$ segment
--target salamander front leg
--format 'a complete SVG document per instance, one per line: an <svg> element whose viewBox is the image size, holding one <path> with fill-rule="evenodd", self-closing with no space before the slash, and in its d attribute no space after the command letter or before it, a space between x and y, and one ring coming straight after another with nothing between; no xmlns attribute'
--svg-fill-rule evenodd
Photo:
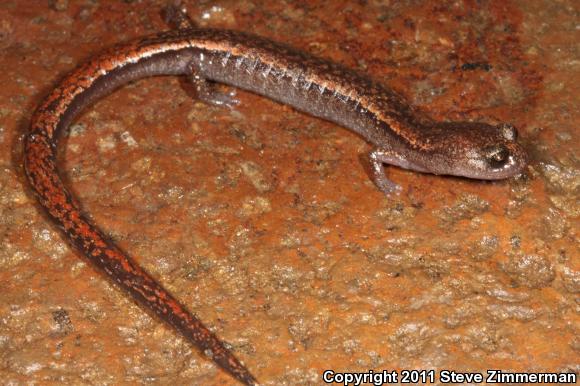
<svg viewBox="0 0 580 386"><path fill-rule="evenodd" d="M393 193L398 194L402 190L401 186L388 179L385 174L384 165L385 163L398 165L400 158L398 154L388 149L374 149L369 155L372 168L373 180L375 184L384 194L389 195Z"/></svg>
<svg viewBox="0 0 580 386"><path fill-rule="evenodd" d="M235 90L228 93L224 93L217 89L217 85L201 75L201 69L199 64L192 62L189 66L189 72L188 79L193 86L196 94L195 96L202 101L210 105L230 107L231 108L239 104L239 100L235 98Z"/></svg>

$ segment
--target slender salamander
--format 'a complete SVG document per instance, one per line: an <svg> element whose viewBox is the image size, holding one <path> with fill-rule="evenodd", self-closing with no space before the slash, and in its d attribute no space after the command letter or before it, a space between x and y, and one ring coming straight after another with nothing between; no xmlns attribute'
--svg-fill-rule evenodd
<svg viewBox="0 0 580 386"><path fill-rule="evenodd" d="M30 129L24 140L25 171L38 200L72 245L144 307L172 326L223 369L244 384L253 385L258 382L217 337L134 261L117 247L80 211L78 203L62 182L56 162L58 132L64 132L74 119L85 107L124 84L145 77L160 75L187 75L194 85L199 98L210 104L230 106L238 102L231 96L218 93L213 82L228 84L265 96L310 114L336 123L361 135L375 148L370 154L374 181L378 188L387 194L399 188L385 177L384 163L421 172L461 176L478 179L503 179L519 174L526 165L526 154L517 141L516 128L507 124L493 125L471 122L435 122L418 111L392 90L346 68L260 37L244 33L225 30L197 28L179 5L167 6L166 19L177 29L143 38L107 51L74 70L46 97L33 116Z"/></svg>

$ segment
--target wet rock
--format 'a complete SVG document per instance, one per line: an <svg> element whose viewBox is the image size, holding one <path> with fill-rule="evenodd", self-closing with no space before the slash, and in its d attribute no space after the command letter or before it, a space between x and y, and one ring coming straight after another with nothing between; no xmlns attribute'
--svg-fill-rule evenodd
<svg viewBox="0 0 580 386"><path fill-rule="evenodd" d="M502 266L502 270L518 285L533 288L540 288L545 287L551 284L555 277L555 271L550 261L545 257L537 255L518 255L516 256L512 256L507 263Z"/></svg>

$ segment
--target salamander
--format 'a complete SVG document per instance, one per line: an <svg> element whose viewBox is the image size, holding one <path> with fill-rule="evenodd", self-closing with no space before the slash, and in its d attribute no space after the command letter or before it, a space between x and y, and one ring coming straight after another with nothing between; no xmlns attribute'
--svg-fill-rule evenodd
<svg viewBox="0 0 580 386"><path fill-rule="evenodd" d="M331 121L360 135L373 146L370 156L373 179L378 189L387 194L398 191L400 187L385 176L384 163L421 172L460 176L477 179L504 179L521 173L527 162L526 153L517 140L517 130L510 124L493 125L474 122L436 122L409 104L399 94L364 75L328 61L264 38L241 32L198 28L179 5L167 6L166 19L175 29L139 39L113 48L93 58L72 72L45 98L32 117L29 130L24 139L24 165L28 180L40 204L76 249L144 307L169 324L230 375L246 385L258 384L250 372L198 318L157 282L129 256L118 248L81 210L79 204L63 183L56 160L59 133L65 131L82 110L98 99L127 83L141 78L160 75L184 75L189 77L200 99L211 104L233 107L238 102L231 94L221 93L215 87L216 82L234 86L272 99L314 116Z"/></svg>

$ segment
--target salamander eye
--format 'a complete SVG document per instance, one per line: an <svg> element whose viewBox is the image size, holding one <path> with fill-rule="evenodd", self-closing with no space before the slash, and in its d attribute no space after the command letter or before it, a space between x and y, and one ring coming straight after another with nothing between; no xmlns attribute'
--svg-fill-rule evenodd
<svg viewBox="0 0 580 386"><path fill-rule="evenodd" d="M484 154L489 166L495 169L501 168L505 166L509 160L510 156L510 152L505 146L500 144L501 145L496 145L488 147L489 148L484 149Z"/></svg>
<svg viewBox="0 0 580 386"><path fill-rule="evenodd" d="M517 136L518 134L516 128L510 124L504 123L497 126L501 130L501 134L504 139L508 141L515 141L517 140Z"/></svg>

